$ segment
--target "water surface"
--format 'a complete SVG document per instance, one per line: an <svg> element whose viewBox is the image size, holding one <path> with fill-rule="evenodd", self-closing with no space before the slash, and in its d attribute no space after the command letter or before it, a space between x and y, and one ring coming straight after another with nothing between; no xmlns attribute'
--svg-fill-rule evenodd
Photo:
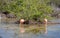
<svg viewBox="0 0 60 38"><path fill-rule="evenodd" d="M48 25L47 27L47 31L46 29L47 33L43 33L37 32L39 33L28 32L20 33L20 28L18 24L0 24L0 37L3 38L60 38L60 24ZM27 26L26 28L28 29ZM25 29L24 27L23 29Z"/></svg>

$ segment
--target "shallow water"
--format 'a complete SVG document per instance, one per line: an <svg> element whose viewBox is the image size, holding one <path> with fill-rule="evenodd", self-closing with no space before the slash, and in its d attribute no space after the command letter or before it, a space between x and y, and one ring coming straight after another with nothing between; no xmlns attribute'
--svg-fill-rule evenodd
<svg viewBox="0 0 60 38"><path fill-rule="evenodd" d="M56 24L52 26L48 25L50 26L48 26L46 31L48 32L46 33L40 33L36 34L32 33L25 33L19 36L22 38L60 38L60 25L58 24Z"/></svg>
<svg viewBox="0 0 60 38"><path fill-rule="evenodd" d="M11 25L7 24L0 24L0 37L3 38L18 38L18 29L19 31L18 27L15 26L10 24Z"/></svg>
<svg viewBox="0 0 60 38"><path fill-rule="evenodd" d="M24 33L22 33L20 31L21 30L21 27L19 26L19 24L8 24L9 23L3 22L0 20L0 38L60 38L60 24L54 24L52 25L51 23L50 25L47 25L47 30L46 30L47 33L40 33L40 32L33 33L31 30L30 32L26 32L24 31L25 30L25 28L27 29L30 30L28 27L25 27L26 28L22 27L23 28L23 31ZM38 26L38 27L34 25L34 26L30 26L32 28L34 27L34 28L36 27L39 28L40 26ZM57 22L60 22L60 21L57 21ZM53 21L55 21L56 22L54 19ZM2 23L1 22L2 22ZM36 30L36 29L35 30Z"/></svg>
<svg viewBox="0 0 60 38"><path fill-rule="evenodd" d="M28 31L28 33L24 32L25 33L20 33L20 27L18 27L18 24L0 24L0 38L60 38L60 25L58 24L52 25L48 25L47 28L47 33L39 33L39 32L36 34L32 33L34 32L29 33ZM27 26L26 28L28 29Z"/></svg>

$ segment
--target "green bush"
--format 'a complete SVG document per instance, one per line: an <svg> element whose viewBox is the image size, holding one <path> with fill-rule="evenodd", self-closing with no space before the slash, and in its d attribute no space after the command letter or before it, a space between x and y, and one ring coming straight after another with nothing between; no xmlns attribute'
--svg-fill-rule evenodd
<svg viewBox="0 0 60 38"><path fill-rule="evenodd" d="M3 0L1 4L0 3L1 8L0 9L3 11L10 11L8 12L12 13L17 16L18 19L24 18L24 19L28 20L32 19L30 20L35 19L39 19L39 20L43 19L50 16L48 15L52 13L52 9L50 5L47 4L51 1L49 0Z"/></svg>

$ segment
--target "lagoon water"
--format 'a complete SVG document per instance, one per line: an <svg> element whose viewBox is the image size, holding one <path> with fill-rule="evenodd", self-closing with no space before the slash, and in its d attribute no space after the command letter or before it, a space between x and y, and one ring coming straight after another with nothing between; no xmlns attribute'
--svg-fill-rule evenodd
<svg viewBox="0 0 60 38"><path fill-rule="evenodd" d="M48 24L47 29L47 33L40 33L36 34L32 33L25 33L27 32L23 33L20 33L20 28L18 24L8 24L4 23L6 24L0 22L0 38L60 38L60 24L55 24L51 25L53 24ZM27 28L27 27L26 26L26 28Z"/></svg>

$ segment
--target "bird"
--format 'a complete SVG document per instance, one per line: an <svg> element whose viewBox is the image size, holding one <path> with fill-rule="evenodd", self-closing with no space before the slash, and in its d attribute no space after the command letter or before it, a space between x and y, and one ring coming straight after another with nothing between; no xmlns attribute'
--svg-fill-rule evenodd
<svg viewBox="0 0 60 38"><path fill-rule="evenodd" d="M45 33L46 35L47 33L47 21L48 21L45 17L44 21Z"/></svg>
<svg viewBox="0 0 60 38"><path fill-rule="evenodd" d="M44 24L47 24L47 19L45 17L44 22Z"/></svg>
<svg viewBox="0 0 60 38"><path fill-rule="evenodd" d="M26 21L24 19L20 19L20 24L22 24Z"/></svg>

